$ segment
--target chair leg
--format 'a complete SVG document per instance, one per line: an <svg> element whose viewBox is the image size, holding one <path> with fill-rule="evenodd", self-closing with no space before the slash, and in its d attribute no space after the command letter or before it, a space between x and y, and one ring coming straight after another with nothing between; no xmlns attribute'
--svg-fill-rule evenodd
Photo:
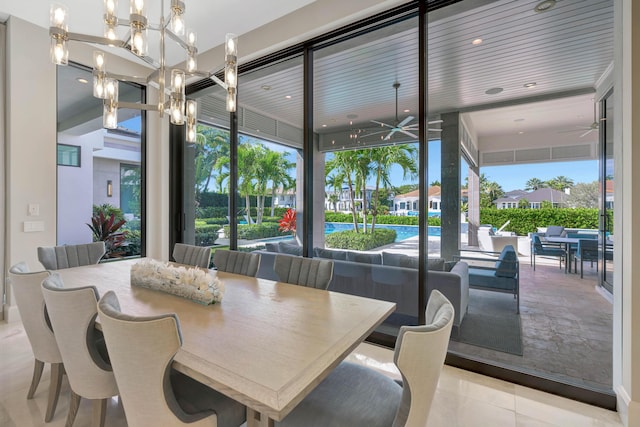
<svg viewBox="0 0 640 427"><path fill-rule="evenodd" d="M580 276L582 280L583 276L583 258L581 258L580 266L581 268L581 273L580 271L581 276Z"/></svg>
<svg viewBox="0 0 640 427"><path fill-rule="evenodd" d="M45 422L49 422L53 417L57 404L59 396L64 369L62 363L51 363L51 376L49 388L48 404L45 416Z"/></svg>
<svg viewBox="0 0 640 427"><path fill-rule="evenodd" d="M81 397L72 390L70 392L70 401L69 410L66 422L65 427L72 427L76 417L81 401Z"/></svg>
<svg viewBox="0 0 640 427"><path fill-rule="evenodd" d="M34 369L32 379L31 385L27 395L27 399L32 399L39 383L41 378L44 366L44 362L37 359L35 359Z"/></svg>
<svg viewBox="0 0 640 427"><path fill-rule="evenodd" d="M108 399L106 398L104 399L97 399L93 400L92 405L92 418L91 427L104 427Z"/></svg>

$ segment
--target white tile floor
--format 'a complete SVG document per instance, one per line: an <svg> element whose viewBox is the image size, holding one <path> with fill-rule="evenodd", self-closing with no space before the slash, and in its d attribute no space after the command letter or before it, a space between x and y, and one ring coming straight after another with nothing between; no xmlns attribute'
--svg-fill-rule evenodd
<svg viewBox="0 0 640 427"><path fill-rule="evenodd" d="M517 426L600 427L622 427L617 413L606 410L455 368L444 366L427 427ZM44 426L43 418L46 407L49 369L45 369L41 383L33 399L27 402L26 398L33 367L33 358L29 344L21 324L0 322L0 427ZM390 350L363 343L348 358L397 378L399 375L393 363L393 354ZM69 403L69 387L65 378L54 419L46 425L53 427L64 426ZM108 405L106 427L127 426L121 405L115 399ZM74 427L89 426L91 404L83 400Z"/></svg>

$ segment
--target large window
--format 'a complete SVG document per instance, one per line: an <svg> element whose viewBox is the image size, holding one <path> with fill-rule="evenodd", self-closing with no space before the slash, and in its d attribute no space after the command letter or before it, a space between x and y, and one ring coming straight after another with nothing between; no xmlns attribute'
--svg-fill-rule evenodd
<svg viewBox="0 0 640 427"><path fill-rule="evenodd" d="M102 129L102 101L93 97L91 85L85 82L92 80L91 72L79 66L58 67L58 160L58 205L57 244L77 244L100 240L105 241L107 250L105 258L117 258L142 255L142 186L142 116L139 110L120 109L118 128L111 130ZM121 98L133 102L141 102L144 92L140 87L124 83L120 83ZM96 234L88 225L94 223L107 224L113 214L114 223L125 221L120 227L111 227L107 232Z"/></svg>

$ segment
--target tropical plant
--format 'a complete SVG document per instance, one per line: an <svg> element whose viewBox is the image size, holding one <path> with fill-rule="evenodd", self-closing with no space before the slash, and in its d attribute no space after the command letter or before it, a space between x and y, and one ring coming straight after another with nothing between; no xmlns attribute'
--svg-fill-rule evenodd
<svg viewBox="0 0 640 427"><path fill-rule="evenodd" d="M289 232L295 235L296 229L296 211L292 209L288 209L285 213L282 218L279 222L279 230L283 232Z"/></svg>
<svg viewBox="0 0 640 427"><path fill-rule="evenodd" d="M229 132L208 126L197 125L197 132L196 137L197 143L195 146L195 182L196 200L200 201L200 196L203 192L207 191L216 170L216 164L219 158L229 156Z"/></svg>
<svg viewBox="0 0 640 427"><path fill-rule="evenodd" d="M558 176L548 181L547 182L547 186L551 188L555 189L559 191L563 191L574 186L574 181L566 176Z"/></svg>
<svg viewBox="0 0 640 427"><path fill-rule="evenodd" d="M354 185L354 165L352 161L353 153L356 151L341 151L333 153L331 158L325 163L325 176L334 171L344 177L347 183L348 193L350 204L353 225L356 232L359 232L358 223L358 217L355 204Z"/></svg>
<svg viewBox="0 0 640 427"><path fill-rule="evenodd" d="M535 178L535 177L528 180L525 185L526 185L525 190L529 191L533 191L537 190L546 186L546 183L538 178Z"/></svg>
<svg viewBox="0 0 640 427"><path fill-rule="evenodd" d="M126 238L126 233L118 230L125 224L126 220L116 220L115 214L113 212L107 218L101 210L98 215L94 215L91 219L91 224L87 224L93 233L93 241L105 241L106 257L109 257L115 254L116 250L123 244Z"/></svg>

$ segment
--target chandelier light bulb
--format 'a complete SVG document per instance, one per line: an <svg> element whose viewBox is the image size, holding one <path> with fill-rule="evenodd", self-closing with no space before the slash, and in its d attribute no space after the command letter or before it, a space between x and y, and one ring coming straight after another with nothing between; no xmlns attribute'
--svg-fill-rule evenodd
<svg viewBox="0 0 640 427"><path fill-rule="evenodd" d="M102 52L96 51L94 53L94 68L99 71L103 71L104 69L105 60L104 55Z"/></svg>
<svg viewBox="0 0 640 427"><path fill-rule="evenodd" d="M144 15L144 0L131 0L130 7L130 12L131 14L135 14Z"/></svg>
<svg viewBox="0 0 640 427"><path fill-rule="evenodd" d="M187 40L187 44L192 47L195 47L196 39L196 33L193 31L188 31Z"/></svg>
<svg viewBox="0 0 640 427"><path fill-rule="evenodd" d="M104 5L106 14L110 15L114 15L117 8L117 2L114 0L105 0Z"/></svg>
<svg viewBox="0 0 640 427"><path fill-rule="evenodd" d="M226 80L225 80L228 85L232 87L236 87L236 80L235 69L231 68L230 67L227 71L226 76Z"/></svg>
<svg viewBox="0 0 640 427"><path fill-rule="evenodd" d="M195 100L190 100L188 101L187 102L187 114L190 118L191 117L195 118L197 108L197 104Z"/></svg>
<svg viewBox="0 0 640 427"><path fill-rule="evenodd" d="M194 126L188 124L186 138L187 142L196 142L196 132Z"/></svg>
<svg viewBox="0 0 640 427"><path fill-rule="evenodd" d="M171 27L173 31L176 35L182 36L185 32L185 28L183 16L180 14L174 13L171 18Z"/></svg>
<svg viewBox="0 0 640 427"><path fill-rule="evenodd" d="M66 21L68 13L66 7L60 4L52 4L50 12L50 26L56 27L62 29L66 31L67 29Z"/></svg>
<svg viewBox="0 0 640 427"><path fill-rule="evenodd" d="M191 55L188 55L187 61L186 63L187 67L187 71L191 73L197 70L197 62L195 57Z"/></svg>

